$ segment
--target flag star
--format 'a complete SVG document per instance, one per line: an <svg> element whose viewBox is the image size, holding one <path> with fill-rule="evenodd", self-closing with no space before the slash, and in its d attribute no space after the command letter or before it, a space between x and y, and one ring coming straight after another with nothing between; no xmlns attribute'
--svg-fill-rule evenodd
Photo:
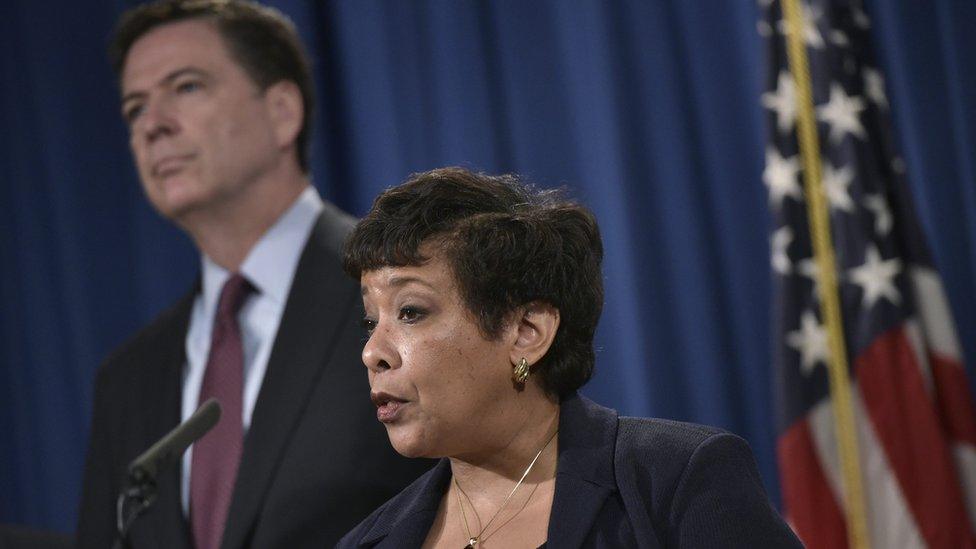
<svg viewBox="0 0 976 549"><path fill-rule="evenodd" d="M830 41L835 45L841 47L845 47L850 45L850 41L846 34L842 31L838 30L833 30L830 35Z"/></svg>
<svg viewBox="0 0 976 549"><path fill-rule="evenodd" d="M894 279L901 270L901 261L897 258L882 260L880 252L874 244L870 244L866 251L864 265L849 269L848 276L853 283L861 287L863 291L862 304L865 308L871 308L883 296L896 305L901 303L901 296L894 283Z"/></svg>
<svg viewBox="0 0 976 549"><path fill-rule="evenodd" d="M801 317L801 322L799 330L788 333L786 339L788 345L800 353L801 357L801 370L805 375L809 376L818 363L826 363L828 355L827 333L823 326L819 324L812 310L805 310Z"/></svg>
<svg viewBox="0 0 976 549"><path fill-rule="evenodd" d="M761 8L765 9L772 5L773 1L775 0L758 0L758 4Z"/></svg>
<svg viewBox="0 0 976 549"><path fill-rule="evenodd" d="M778 74L776 91L763 93L761 97L762 106L776 111L777 121L777 126L780 132L785 133L789 132L795 124L797 111L796 106L796 97L793 79L788 71L784 70Z"/></svg>
<svg viewBox="0 0 976 549"><path fill-rule="evenodd" d="M809 47L817 49L823 49L825 44L821 34L816 24L821 14L820 8L814 8L804 3L802 7L802 23L803 27L801 33L805 42ZM788 21L784 18L778 22L778 30L785 35L789 32L789 26Z"/></svg>
<svg viewBox="0 0 976 549"><path fill-rule="evenodd" d="M891 163L891 167L893 171L899 174L904 174L906 170L905 161L901 158L896 156L892 159Z"/></svg>
<svg viewBox="0 0 976 549"><path fill-rule="evenodd" d="M874 214L875 222L875 232L880 236L887 236L892 227L893 221L893 217L889 208L887 202L883 196L879 194L865 195L863 202L866 208Z"/></svg>
<svg viewBox="0 0 976 549"><path fill-rule="evenodd" d="M871 23L869 18L865 12L859 7L855 7L852 11L853 16L853 20L855 25L862 29L866 30L871 27Z"/></svg>
<svg viewBox="0 0 976 549"><path fill-rule="evenodd" d="M781 207L784 199L789 196L798 201L802 200L802 193L797 176L800 170L799 161L796 155L784 159L774 147L768 147L766 153L766 164L762 178L769 189L770 201L777 209Z"/></svg>
<svg viewBox="0 0 976 549"><path fill-rule="evenodd" d="M797 272L803 276L810 279L813 285L812 293L815 299L820 299L820 285L819 270L817 262L812 257L803 259L797 262Z"/></svg>
<svg viewBox="0 0 976 549"><path fill-rule="evenodd" d="M774 271L783 275L789 274L791 267L790 259L787 250L794 237L792 229L788 226L784 226L774 231L771 237L771 261Z"/></svg>
<svg viewBox="0 0 976 549"><path fill-rule="evenodd" d="M859 115L865 108L863 99L855 96L848 96L839 84L832 83L830 93L830 97L827 103L817 106L817 118L830 125L830 138L835 144L840 142L846 133L851 133L864 139L865 131L859 119Z"/></svg>
<svg viewBox="0 0 976 549"><path fill-rule="evenodd" d="M869 68L865 68L863 72L863 76L865 92L868 98L875 103L878 107L888 109L888 103L884 87L884 81L881 73L877 70Z"/></svg>
<svg viewBox="0 0 976 549"><path fill-rule="evenodd" d="M851 166L845 166L840 169L836 169L828 162L824 162L822 173L822 182L826 195L831 206L849 213L853 213L856 208L849 193L849 187L852 182L854 174Z"/></svg>
<svg viewBox="0 0 976 549"><path fill-rule="evenodd" d="M759 35L765 38L771 36L773 32L771 27L768 22L761 20L757 22L756 28Z"/></svg>

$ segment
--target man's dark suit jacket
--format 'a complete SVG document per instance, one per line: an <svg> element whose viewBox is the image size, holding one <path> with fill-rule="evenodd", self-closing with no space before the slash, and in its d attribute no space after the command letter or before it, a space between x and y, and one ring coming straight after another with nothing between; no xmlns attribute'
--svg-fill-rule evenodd
<svg viewBox="0 0 976 549"><path fill-rule="evenodd" d="M561 403L556 483L546 548L604 547L760 548L803 547L769 502L749 447L742 438L711 427L658 419L618 418L616 412L575 394ZM430 471L376 511L340 541L338 547L416 548L423 544L451 478L449 460L443 459Z"/></svg>
<svg viewBox="0 0 976 549"><path fill-rule="evenodd" d="M341 243L355 221L328 203L316 223L300 258L247 435L222 545L224 549L248 547L322 547L332 545L342 534L430 466L400 457L393 450L369 398L367 375L360 358L365 333L361 330L362 306L358 283L348 278L340 268ZM185 339L196 288L108 358L100 369L96 382L94 411L78 526L79 548L107 549L114 539L116 497L122 487L128 463L180 422L182 373L185 362ZM157 502L131 527L134 548L180 549L192 547L189 529L181 508L179 466L160 472Z"/></svg>

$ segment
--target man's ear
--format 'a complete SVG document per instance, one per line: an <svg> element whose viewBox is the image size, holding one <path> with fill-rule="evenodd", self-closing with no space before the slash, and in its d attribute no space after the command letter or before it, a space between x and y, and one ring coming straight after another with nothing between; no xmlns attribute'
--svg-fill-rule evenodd
<svg viewBox="0 0 976 549"><path fill-rule="evenodd" d="M304 119L304 105L300 89L296 83L286 80L282 80L270 86L265 90L264 95L270 119L273 125L278 145L283 148L294 143L301 129Z"/></svg>
<svg viewBox="0 0 976 549"><path fill-rule="evenodd" d="M560 323L560 314L558 309L549 303L538 301L534 301L521 308L514 319L516 334L516 340L510 352L510 359L512 364L518 364L522 358L526 359L529 365L533 365L542 359L551 346Z"/></svg>

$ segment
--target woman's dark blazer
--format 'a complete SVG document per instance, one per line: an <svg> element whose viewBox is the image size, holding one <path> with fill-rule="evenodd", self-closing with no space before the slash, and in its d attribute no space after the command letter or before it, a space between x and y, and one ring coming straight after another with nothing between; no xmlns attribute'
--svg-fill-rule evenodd
<svg viewBox="0 0 976 549"><path fill-rule="evenodd" d="M575 394L563 400L561 407L556 483L546 548L599 547L676 547L757 548L802 547L798 540L767 499L752 453L744 439L715 428L667 420L618 417L616 412ZM435 467L373 513L340 541L337 548L369 547L396 548L420 547L426 538L452 475L448 459L442 459Z"/></svg>

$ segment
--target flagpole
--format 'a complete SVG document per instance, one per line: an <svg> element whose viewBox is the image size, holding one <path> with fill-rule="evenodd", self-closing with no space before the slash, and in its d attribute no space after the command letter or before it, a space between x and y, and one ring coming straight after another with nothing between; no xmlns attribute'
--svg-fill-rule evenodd
<svg viewBox="0 0 976 549"><path fill-rule="evenodd" d="M790 69L795 85L797 105L797 126L809 223L820 288L821 314L826 325L829 353L828 372L831 400L843 476L848 539L850 547L857 549L870 549L861 477L847 356L836 276L836 264L829 224L829 215L821 180L821 157L812 98L812 87L802 29L803 17L798 0L783 0L782 5L786 26L787 51Z"/></svg>

